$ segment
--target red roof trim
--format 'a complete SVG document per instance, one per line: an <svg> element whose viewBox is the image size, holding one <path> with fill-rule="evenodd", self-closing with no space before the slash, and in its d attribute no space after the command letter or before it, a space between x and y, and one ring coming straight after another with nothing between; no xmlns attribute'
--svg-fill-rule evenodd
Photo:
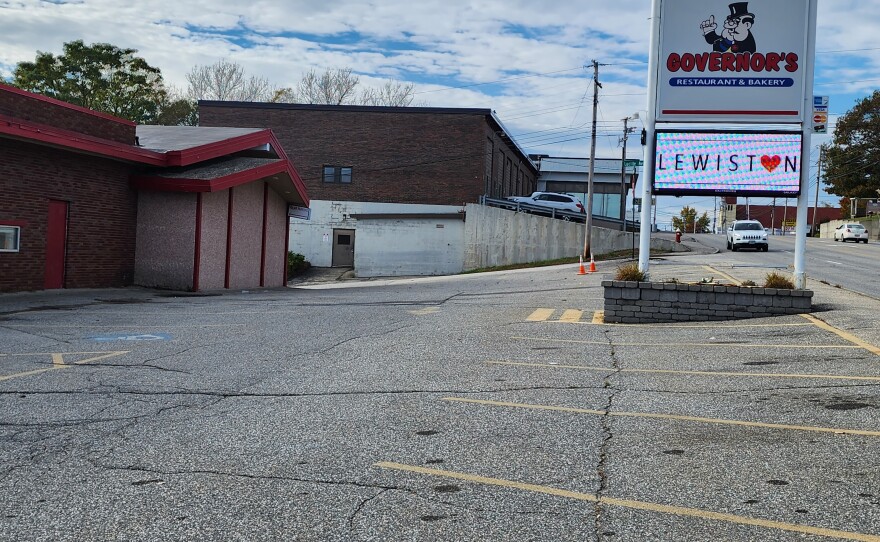
<svg viewBox="0 0 880 542"><path fill-rule="evenodd" d="M287 172L288 168L284 161L279 161L222 177L210 179L172 178L156 176L139 176L132 178L132 186L137 189L147 189L165 191L188 192L216 192L254 181L279 173Z"/></svg>
<svg viewBox="0 0 880 542"><path fill-rule="evenodd" d="M50 145L85 152L119 160L136 162L160 166L167 165L163 154L129 145L86 135L76 132L33 123L25 123L0 114L0 135L26 140L36 141Z"/></svg>
<svg viewBox="0 0 880 542"><path fill-rule="evenodd" d="M280 158L288 165L287 172L298 194L306 207L310 206L310 200L308 196L308 192L304 182L300 176L294 165L288 158L284 152L274 133L269 129L269 134L271 145Z"/></svg>
<svg viewBox="0 0 880 542"><path fill-rule="evenodd" d="M106 113L96 111L66 102L40 94L27 91L15 87L0 83L0 91L4 91L34 99L82 113L112 121L129 126L136 126L135 122Z"/></svg>
<svg viewBox="0 0 880 542"><path fill-rule="evenodd" d="M186 149L166 152L168 166L186 166L223 156L236 152L250 149L263 144L269 143L271 131L267 129L256 132Z"/></svg>

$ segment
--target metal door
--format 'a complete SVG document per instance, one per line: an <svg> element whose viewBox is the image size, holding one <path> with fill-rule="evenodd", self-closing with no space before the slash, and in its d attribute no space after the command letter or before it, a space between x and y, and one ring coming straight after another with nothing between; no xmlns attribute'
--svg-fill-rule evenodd
<svg viewBox="0 0 880 542"><path fill-rule="evenodd" d="M354 261L354 252L355 230L345 229L333 229L332 267L353 267Z"/></svg>
<svg viewBox="0 0 880 542"><path fill-rule="evenodd" d="M68 203L64 201L50 200L49 204L47 224L46 249L44 284L44 289L58 289L63 288L64 280L66 253L66 246L68 215Z"/></svg>

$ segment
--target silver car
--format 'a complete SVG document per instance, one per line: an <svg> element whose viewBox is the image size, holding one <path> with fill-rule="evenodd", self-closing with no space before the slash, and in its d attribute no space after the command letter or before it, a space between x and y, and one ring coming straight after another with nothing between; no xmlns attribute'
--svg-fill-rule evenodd
<svg viewBox="0 0 880 542"><path fill-rule="evenodd" d="M847 223L837 227L834 232L834 241L843 241L841 242L851 241L868 243L869 234L865 227L861 224L857 223Z"/></svg>

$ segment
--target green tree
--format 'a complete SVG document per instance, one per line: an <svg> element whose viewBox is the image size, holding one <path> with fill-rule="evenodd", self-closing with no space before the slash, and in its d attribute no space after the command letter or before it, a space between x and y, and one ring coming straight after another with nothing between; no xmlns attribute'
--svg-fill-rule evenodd
<svg viewBox="0 0 880 542"><path fill-rule="evenodd" d="M674 229L683 233L708 233L710 223L710 219L706 211L699 217L697 217L697 210L689 206L685 206L677 217L672 217L672 224Z"/></svg>
<svg viewBox="0 0 880 542"><path fill-rule="evenodd" d="M160 70L151 66L142 58L135 56L136 49L122 49L107 43L84 44L81 39L63 44L63 53L59 56L39 51L34 62L21 62L15 67L12 84L20 88L94 110L104 112L140 123L156 123L163 104L168 102Z"/></svg>
<svg viewBox="0 0 880 542"><path fill-rule="evenodd" d="M825 161L824 182L828 193L851 198L877 198L880 187L880 90L875 90L872 95L862 100L838 120L835 130L832 145L826 148L824 155Z"/></svg>

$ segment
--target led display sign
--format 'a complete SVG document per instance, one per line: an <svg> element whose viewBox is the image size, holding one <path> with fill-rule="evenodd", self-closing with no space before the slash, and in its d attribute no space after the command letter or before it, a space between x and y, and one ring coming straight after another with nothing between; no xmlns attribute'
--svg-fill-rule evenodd
<svg viewBox="0 0 880 542"><path fill-rule="evenodd" d="M800 191L802 132L703 131L663 130L657 132L653 169L654 173L653 192L658 195L712 195L790 197L798 195Z"/></svg>

